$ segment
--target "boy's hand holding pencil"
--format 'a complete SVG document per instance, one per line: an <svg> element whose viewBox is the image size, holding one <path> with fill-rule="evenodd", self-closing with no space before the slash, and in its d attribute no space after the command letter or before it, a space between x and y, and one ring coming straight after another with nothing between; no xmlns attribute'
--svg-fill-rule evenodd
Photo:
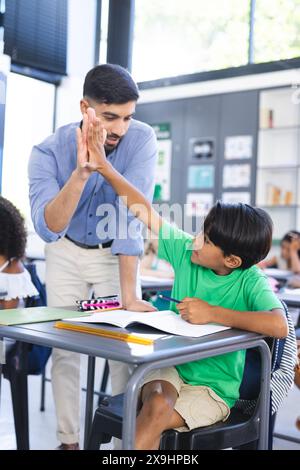
<svg viewBox="0 0 300 470"><path fill-rule="evenodd" d="M181 301L165 295L159 294L157 297L177 303L176 307L180 314L183 319L188 322L194 324L204 324L213 322L212 314L213 310L213 306L206 302L198 298L194 298L186 297Z"/></svg>
<svg viewBox="0 0 300 470"><path fill-rule="evenodd" d="M180 314L183 319L188 322L194 324L205 324L213 322L213 306L206 302L198 298L185 297L176 307Z"/></svg>

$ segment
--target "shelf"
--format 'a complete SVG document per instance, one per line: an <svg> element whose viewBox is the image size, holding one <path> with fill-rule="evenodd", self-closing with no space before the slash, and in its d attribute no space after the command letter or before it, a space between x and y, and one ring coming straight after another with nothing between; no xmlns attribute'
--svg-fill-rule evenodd
<svg viewBox="0 0 300 470"><path fill-rule="evenodd" d="M296 165L278 166L257 166L257 170L276 170L274 171L283 170L295 170L300 169L300 165L298 164Z"/></svg>
<svg viewBox="0 0 300 470"><path fill-rule="evenodd" d="M281 239L285 232L299 226L300 210L299 200L300 196L298 181L300 174L300 159L299 155L300 133L300 123L299 106L294 105L291 98L293 91L289 86L281 89L264 91L260 93L258 138L256 182L256 205L268 212L274 223L273 242ZM286 200L290 204L284 203Z"/></svg>
<svg viewBox="0 0 300 470"><path fill-rule="evenodd" d="M259 204L259 207L266 209L296 209L300 207L299 205L292 204L286 205L282 204L278 205L265 205Z"/></svg>
<svg viewBox="0 0 300 470"><path fill-rule="evenodd" d="M266 131L280 131L291 130L295 130L300 129L300 125L297 125L293 126L282 126L263 128L259 128L259 131L265 132Z"/></svg>

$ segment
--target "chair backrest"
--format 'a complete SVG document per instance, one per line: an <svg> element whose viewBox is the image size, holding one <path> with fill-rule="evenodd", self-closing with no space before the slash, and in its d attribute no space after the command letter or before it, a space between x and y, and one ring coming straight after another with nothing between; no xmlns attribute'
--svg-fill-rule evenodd
<svg viewBox="0 0 300 470"><path fill-rule="evenodd" d="M38 375L42 373L51 354L52 350L51 348L44 346L35 345L31 345L29 350L28 357L28 374L34 375ZM45 306L47 302L46 295L46 290L44 285L41 281L37 273L36 269L36 265L33 263L28 263L24 265L30 274L32 282L35 286L39 293L39 295L34 297L30 297L26 299L25 306L26 308L31 307Z"/></svg>
<svg viewBox="0 0 300 470"><path fill-rule="evenodd" d="M274 414L278 410L293 384L294 380L294 369L297 359L297 345L295 329L292 318L285 303L282 301L282 303L287 319L289 331L286 338L276 340L273 356L271 376L271 392L272 414Z"/></svg>
<svg viewBox="0 0 300 470"><path fill-rule="evenodd" d="M272 415L276 413L292 386L294 378L294 368L297 357L297 350L295 330L291 316L285 303L282 302L283 308L285 312L288 324L289 331L287 337L282 339L267 338L266 341L270 348L272 354L271 377L270 387L271 389L271 411ZM259 353L253 349L249 349L246 354L246 360L243 378L240 388L240 394L239 407L243 407L247 413L247 411L251 412L255 406L257 398L259 394L261 369L260 358Z"/></svg>
<svg viewBox="0 0 300 470"><path fill-rule="evenodd" d="M31 280L34 285L38 291L39 295L35 297L31 297L27 298L25 303L25 307L38 306L47 306L46 290L45 286L41 281L37 273L36 266L34 263L28 263L24 265L31 277Z"/></svg>

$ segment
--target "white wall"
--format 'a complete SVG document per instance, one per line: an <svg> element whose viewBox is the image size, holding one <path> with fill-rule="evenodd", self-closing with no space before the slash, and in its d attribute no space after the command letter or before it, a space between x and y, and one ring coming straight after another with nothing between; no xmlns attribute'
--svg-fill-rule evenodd
<svg viewBox="0 0 300 470"><path fill-rule="evenodd" d="M94 65L95 36L96 22L96 0L69 0L68 31L67 69L68 77L63 79L61 85L58 89L57 100L57 105L56 128L71 122L79 121L81 118L79 103L82 96L83 81L86 74Z"/></svg>
<svg viewBox="0 0 300 470"><path fill-rule="evenodd" d="M15 204L26 218L29 230L32 226L30 212L28 191L28 180L27 171L28 161L33 145L39 143L52 133L52 127L54 103L54 86L50 84L14 73L9 73L7 77L7 84L4 137L2 178L2 195Z"/></svg>

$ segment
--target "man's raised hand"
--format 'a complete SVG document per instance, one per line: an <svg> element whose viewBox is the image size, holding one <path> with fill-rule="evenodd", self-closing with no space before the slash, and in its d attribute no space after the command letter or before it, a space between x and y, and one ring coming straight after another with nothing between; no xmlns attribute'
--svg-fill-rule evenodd
<svg viewBox="0 0 300 470"><path fill-rule="evenodd" d="M90 169L85 166L88 162L87 136L88 126L88 114L84 113L82 123L82 128L76 128L77 152L77 171L80 178L84 180L88 179L91 173Z"/></svg>
<svg viewBox="0 0 300 470"><path fill-rule="evenodd" d="M102 124L99 118L95 117L93 120L89 119L89 123L87 135L87 144L89 160L88 163L88 167L93 171L100 171L106 167L108 163L106 157L104 145L106 140L107 133Z"/></svg>
<svg viewBox="0 0 300 470"><path fill-rule="evenodd" d="M83 114L82 128L76 128L77 144L77 169L80 177L85 180L89 178L90 174L95 171L101 171L101 168L106 161L106 157L104 148L104 144L106 139L106 132L101 123L100 119L96 117L94 109L89 107L86 113Z"/></svg>

